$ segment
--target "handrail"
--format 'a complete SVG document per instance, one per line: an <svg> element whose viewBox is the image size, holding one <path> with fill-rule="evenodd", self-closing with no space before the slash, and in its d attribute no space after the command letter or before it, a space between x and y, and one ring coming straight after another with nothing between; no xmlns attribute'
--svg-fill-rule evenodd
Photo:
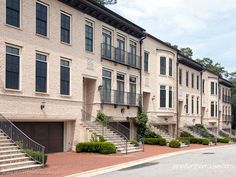
<svg viewBox="0 0 236 177"><path fill-rule="evenodd" d="M103 130L102 129L102 134L104 137L105 133L104 129L106 129L104 128L111 129L122 137L121 140L121 141L125 143L125 148L124 148L126 152L127 155L128 151L128 138L122 133L107 125L107 121L106 123L97 121L96 122L102 126ZM96 117L95 117L89 113L82 109L81 110L83 115L83 119L81 119L85 122L89 122L93 121L91 119L92 117L95 121L96 119ZM95 130L97 130L99 133L99 131L96 127Z"/></svg>
<svg viewBox="0 0 236 177"><path fill-rule="evenodd" d="M44 166L45 147L37 142L33 140L29 137L23 132L15 125L9 120L0 113L0 129L13 141L25 152L27 153L27 150L31 150L40 152L41 156L42 157L38 156L34 157L30 156L30 154L26 154L29 156L43 166Z"/></svg>

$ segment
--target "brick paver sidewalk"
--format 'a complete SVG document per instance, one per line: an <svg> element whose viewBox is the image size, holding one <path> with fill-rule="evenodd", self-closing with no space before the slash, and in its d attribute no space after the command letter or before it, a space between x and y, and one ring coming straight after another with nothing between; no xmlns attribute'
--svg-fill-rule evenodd
<svg viewBox="0 0 236 177"><path fill-rule="evenodd" d="M125 155L114 154L112 155L105 155L90 153L78 153L70 152L50 154L48 156L48 165L44 168L14 173L3 175L3 177L61 177L90 170L119 164L136 160L153 156L174 152L208 147L210 146L196 145L193 144L189 147L175 149L164 146L157 146L145 145L145 152L141 152ZM219 144L216 146L220 146L223 144Z"/></svg>

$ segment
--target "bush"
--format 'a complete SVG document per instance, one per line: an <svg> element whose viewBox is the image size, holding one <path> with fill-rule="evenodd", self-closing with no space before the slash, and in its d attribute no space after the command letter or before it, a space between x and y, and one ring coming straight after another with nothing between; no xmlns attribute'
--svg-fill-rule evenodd
<svg viewBox="0 0 236 177"><path fill-rule="evenodd" d="M96 121L104 123L107 121L107 117L103 112L99 111L98 112L96 117Z"/></svg>
<svg viewBox="0 0 236 177"><path fill-rule="evenodd" d="M94 132L91 136L90 142L105 142L105 140L103 136L102 135L98 135L95 133Z"/></svg>
<svg viewBox="0 0 236 177"><path fill-rule="evenodd" d="M182 145L181 144L178 140L172 140L171 142L170 140L169 147L174 148L178 148Z"/></svg>
<svg viewBox="0 0 236 177"><path fill-rule="evenodd" d="M217 142L222 143L229 143L230 142L230 138L226 138L228 137L224 138L217 138Z"/></svg>
<svg viewBox="0 0 236 177"><path fill-rule="evenodd" d="M202 143L201 144L205 145L209 145L210 142L209 139L204 139L206 138L202 139Z"/></svg>
<svg viewBox="0 0 236 177"><path fill-rule="evenodd" d="M41 152L32 150L33 149L25 149L24 152L34 159L41 163L43 163L43 157L42 159L43 156ZM47 162L47 155L44 155L44 166Z"/></svg>
<svg viewBox="0 0 236 177"><path fill-rule="evenodd" d="M166 146L167 142L166 144L166 139L162 138L144 138L144 144L155 145Z"/></svg>
<svg viewBox="0 0 236 177"><path fill-rule="evenodd" d="M154 132L152 131L148 128L147 127L144 133L143 137L148 138L161 138L161 136L160 136Z"/></svg>
<svg viewBox="0 0 236 177"><path fill-rule="evenodd" d="M182 133L181 131L180 137L193 137L190 133L183 131Z"/></svg>
<svg viewBox="0 0 236 177"><path fill-rule="evenodd" d="M193 144L198 144L198 138L196 138L192 137L194 138L190 138L190 143Z"/></svg>
<svg viewBox="0 0 236 177"><path fill-rule="evenodd" d="M105 154L109 154L116 153L116 148L114 144L109 142L84 142L82 143L78 143L76 146L76 152L92 152Z"/></svg>
<svg viewBox="0 0 236 177"><path fill-rule="evenodd" d="M132 144L136 147L140 146L139 145L138 141L134 140L131 140L130 143Z"/></svg>

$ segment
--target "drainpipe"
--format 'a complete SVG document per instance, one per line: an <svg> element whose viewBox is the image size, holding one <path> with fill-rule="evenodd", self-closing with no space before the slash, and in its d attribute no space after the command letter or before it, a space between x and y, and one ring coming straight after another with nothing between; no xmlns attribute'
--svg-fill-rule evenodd
<svg viewBox="0 0 236 177"><path fill-rule="evenodd" d="M203 71L201 71L200 78L201 83L201 87L200 91L201 93L200 94L200 98L201 102L200 100L200 105L201 111L200 109L201 113L201 125L203 125L203 115L202 108L203 102L202 104L203 100L203 79L202 74L203 76Z"/></svg>
<svg viewBox="0 0 236 177"><path fill-rule="evenodd" d="M217 129L217 135L220 129L220 119L219 112L220 104L219 93L220 95L219 90L220 85L219 82L219 75L218 78L218 89L217 87L218 91L217 89L218 103L217 111L218 123L218 129L217 127L218 131Z"/></svg>
<svg viewBox="0 0 236 177"><path fill-rule="evenodd" d="M142 61L143 55L142 56L143 52L142 50L143 50L142 46L143 48L143 42L144 40L147 36L145 32L144 31L144 36L141 38L139 42L140 42L140 93L139 108L140 112L143 106L143 102L142 87L142 81L143 67L142 69L143 65L143 59Z"/></svg>
<svg viewBox="0 0 236 177"><path fill-rule="evenodd" d="M176 125L177 131L176 138L180 137L179 136L179 66L178 57L178 53L177 55L176 70L176 100L177 114L176 113L177 119Z"/></svg>

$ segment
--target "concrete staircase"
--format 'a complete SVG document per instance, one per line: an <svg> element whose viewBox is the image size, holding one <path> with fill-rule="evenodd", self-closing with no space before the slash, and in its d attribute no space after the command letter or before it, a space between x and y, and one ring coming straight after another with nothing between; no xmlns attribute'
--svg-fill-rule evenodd
<svg viewBox="0 0 236 177"><path fill-rule="evenodd" d="M219 134L224 137L236 138L236 136L232 134L230 134L230 133L223 130L219 130Z"/></svg>
<svg viewBox="0 0 236 177"><path fill-rule="evenodd" d="M203 138L201 135L196 132L192 130L188 127L183 127L182 126L181 131L184 131L190 134L196 138Z"/></svg>
<svg viewBox="0 0 236 177"><path fill-rule="evenodd" d="M100 124L94 121L87 121L82 123L82 126L89 130L90 132L95 133L98 135L103 135L103 136L106 141L106 142L110 142L114 144L116 147L118 153L126 154L126 139L121 135L117 132L106 127L102 128L104 127ZM132 153L141 151L143 150L138 147L136 147L128 141L127 144L127 153Z"/></svg>
<svg viewBox="0 0 236 177"><path fill-rule="evenodd" d="M157 127L154 126L150 124L149 127L153 132L161 136L161 137L166 139L167 141L168 142L169 142L175 139L176 138L174 138L168 133L167 132L157 128Z"/></svg>
<svg viewBox="0 0 236 177"><path fill-rule="evenodd" d="M223 137L219 134L218 134L207 128L207 131L215 137L217 138L221 138Z"/></svg>
<svg viewBox="0 0 236 177"><path fill-rule="evenodd" d="M23 170L37 168L42 166L34 161L18 147L1 129L0 131L0 174L9 172Z"/></svg>

